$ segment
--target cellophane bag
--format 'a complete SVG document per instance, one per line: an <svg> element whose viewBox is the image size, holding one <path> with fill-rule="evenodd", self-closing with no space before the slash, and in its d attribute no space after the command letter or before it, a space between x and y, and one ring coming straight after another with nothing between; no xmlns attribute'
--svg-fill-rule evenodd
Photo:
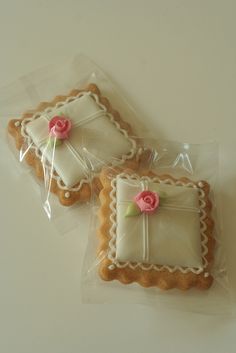
<svg viewBox="0 0 236 353"><path fill-rule="evenodd" d="M98 202L94 200L87 250L82 271L82 298L85 303L135 303L156 306L165 306L177 309L210 314L231 314L231 293L226 268L226 263L223 247L223 232L221 228L218 180L218 146L214 143L197 145L167 141L146 140L139 165L136 170L123 167L104 167L100 175L100 180L103 188L100 193Z"/></svg>
<svg viewBox="0 0 236 353"><path fill-rule="evenodd" d="M68 225L74 224L68 214L76 216L76 210L78 206L90 203L92 195L99 192L101 187L98 175L104 165L116 166L126 163L137 163L140 140L137 138L146 134L144 126L140 123L134 110L120 94L103 71L84 55L79 55L66 61L53 64L22 77L14 83L2 89L0 96L1 133L16 157L16 163L12 164L12 168L17 168L21 173L30 172L40 185L43 207L50 219L68 219Z"/></svg>

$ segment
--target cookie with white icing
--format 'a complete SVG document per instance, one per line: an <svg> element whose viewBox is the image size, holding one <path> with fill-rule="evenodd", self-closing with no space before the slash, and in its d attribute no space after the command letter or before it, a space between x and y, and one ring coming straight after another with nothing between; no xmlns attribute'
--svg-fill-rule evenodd
<svg viewBox="0 0 236 353"><path fill-rule="evenodd" d="M169 175L157 175L149 171L137 174L133 171L114 168L103 170L100 177L103 188L100 194L101 207L99 212L100 224L98 232L100 241L98 251L100 259L99 272L102 279L107 281L118 280L125 284L136 282L145 287L157 286L163 289L177 288L184 290L194 287L201 289L208 289L212 283L211 267L213 259L214 240L213 235L214 223L211 216L212 205L209 196L210 187L208 183L204 181L195 182L185 178L175 179Z"/></svg>
<svg viewBox="0 0 236 353"><path fill-rule="evenodd" d="M27 112L19 119L12 119L8 125L8 131L14 137L17 147L20 151L20 157L25 159L29 165L33 167L37 176L45 181L52 192L57 194L61 203L68 206L78 201L85 201L90 198L92 185L99 190L101 186L98 178L91 180L90 175L98 173L103 165L114 165L127 163L136 164L136 142L132 134L131 127L121 118L119 113L111 106L107 98L103 97L95 84L91 84L81 91L76 89L70 92L68 96L58 96L51 102L42 102L35 111Z"/></svg>

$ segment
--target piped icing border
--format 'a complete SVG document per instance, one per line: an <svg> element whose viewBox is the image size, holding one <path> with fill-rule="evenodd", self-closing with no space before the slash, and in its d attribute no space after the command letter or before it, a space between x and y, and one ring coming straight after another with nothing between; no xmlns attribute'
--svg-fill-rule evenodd
<svg viewBox="0 0 236 353"><path fill-rule="evenodd" d="M199 274L203 272L206 267L207 269L208 263L206 256L208 252L207 244L208 238L205 232L207 228L207 226L204 220L206 217L206 210L205 212L206 203L204 199L205 195L204 190L200 188L203 186L201 182L198 183L198 187L194 182L185 182L178 180L175 181L169 178L163 180L157 176L152 178L146 176L140 177L139 175L135 174L130 175L125 173L118 174L112 181L111 184L112 189L109 195L111 199L110 205L111 215L110 214L111 227L109 232L110 236L109 246L108 251L108 258L112 263L109 267L110 271L116 268L114 267L123 268L128 267L134 270L138 268L146 271L153 270L158 271L167 270L172 273L178 271L178 270L185 274L191 272L195 274ZM166 184L178 186L192 187L193 188L198 189L199 196L200 222L200 229L202 252L201 256L203 261L203 266L198 268L188 267L162 265L150 264L145 264L141 262L119 262L116 258L116 229L117 225L116 218L116 190L117 178L122 178L126 179L130 181L134 180L138 181L157 182L161 184Z"/></svg>
<svg viewBox="0 0 236 353"><path fill-rule="evenodd" d="M26 130L26 125L31 122L52 111L76 100L83 96L88 95L92 97L100 108L115 126L131 144L131 148L129 153L122 155L120 160L115 161L110 165L115 166L123 164L125 161L134 157L136 150L136 141L130 137L125 129L121 128L120 124L116 121L111 113L109 113L105 105L100 102L98 95L90 91L83 91L74 96L68 97L65 101L59 102L53 107L49 107L41 112L37 112L30 118L23 119L21 123L21 134L24 138L24 140L27 145L27 152L30 150L34 150L36 155L40 160L42 157L42 153L39 147L35 145L32 139L29 135ZM54 167L52 172L51 169L51 165L47 160L45 164L44 162L44 167L52 178L56 180L58 187L63 190L67 190L73 192L79 191L83 185L83 184L91 182L91 177L87 176L79 181L78 186L69 188L65 186L60 176L56 174Z"/></svg>

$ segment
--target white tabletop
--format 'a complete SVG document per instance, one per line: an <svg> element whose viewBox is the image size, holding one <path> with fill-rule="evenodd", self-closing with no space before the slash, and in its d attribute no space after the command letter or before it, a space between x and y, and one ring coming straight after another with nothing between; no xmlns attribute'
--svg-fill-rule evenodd
<svg viewBox="0 0 236 353"><path fill-rule="evenodd" d="M160 0L82 1L28 0L16 1L2 0L0 4L1 86L9 83L21 75L52 62L58 57L65 58L79 52L85 53L100 65L119 86L122 92L156 132L157 137L194 142L218 141L220 145L220 167L222 206L225 245L230 269L234 269L236 219L234 211L236 204L236 171L235 106L236 73L235 20L236 2L228 0L214 0L196 1L192 0L166 1ZM6 353L62 353L159 352L164 353L215 352L235 352L235 336L236 322L234 318L213 316L160 309L136 305L84 305L80 303L80 269L86 244L88 216L86 210L80 212L80 230L76 229L63 237L59 235L42 210L38 188L28 175L18 176L17 172L10 172L12 162L2 153L0 159L1 230L0 253L0 351ZM232 284L234 290L236 285L235 280Z"/></svg>

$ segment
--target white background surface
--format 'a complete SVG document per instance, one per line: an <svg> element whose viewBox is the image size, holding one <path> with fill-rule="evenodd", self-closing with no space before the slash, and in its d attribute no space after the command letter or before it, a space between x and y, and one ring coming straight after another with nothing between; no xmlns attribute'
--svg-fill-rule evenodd
<svg viewBox="0 0 236 353"><path fill-rule="evenodd" d="M1 86L9 83L21 75L53 61L57 57L65 58L79 52L84 52L93 59L110 75L144 119L155 128L157 137L193 142L220 141L220 172L222 192L222 212L226 250L232 272L235 265L236 142L235 138L236 122L235 118L236 108L235 98L236 80L235 16L236 2L227 0L188 0L104 1L0 0L0 39L1 47L0 66ZM80 268L85 247L87 226L85 214L80 214L81 227L64 237L58 235L42 211L37 188L29 177L20 178L11 169L11 162L1 154L0 191L1 198L0 277L0 353L52 353L169 352L229 352L235 352L236 319L162 310L157 311L145 306L97 305L80 305Z"/></svg>

